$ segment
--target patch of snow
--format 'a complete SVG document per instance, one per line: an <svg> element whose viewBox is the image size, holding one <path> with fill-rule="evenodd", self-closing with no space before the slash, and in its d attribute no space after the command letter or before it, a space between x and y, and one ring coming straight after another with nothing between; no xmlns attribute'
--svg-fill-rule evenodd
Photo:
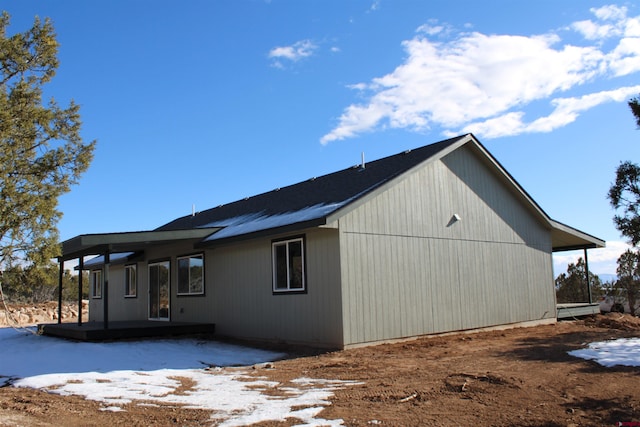
<svg viewBox="0 0 640 427"><path fill-rule="evenodd" d="M18 332L10 328L0 328L0 376L13 377L26 377L44 374L79 372L107 372L123 370L148 371L169 368L178 369L201 368L213 366L250 365L282 358L286 354L241 347L214 341L199 340L188 338L109 342L83 343Z"/></svg>
<svg viewBox="0 0 640 427"><path fill-rule="evenodd" d="M257 372L251 367L282 358L285 354L260 350L217 342L192 339L153 340L101 343L80 343L26 333L7 328L0 328L0 377L14 377L13 386L36 388L63 395L77 395L103 403L105 411L122 411L121 405L138 402L142 405L175 405L212 411L212 421L221 426L239 426L266 421L283 421L294 416L309 426L332 426L343 425L343 420L326 420L317 417L336 390L357 383L345 381L298 378L286 386L251 374ZM276 388L283 392L281 397L264 392ZM230 370L222 367L239 365L247 366ZM210 370L204 366L217 366Z"/></svg>
<svg viewBox="0 0 640 427"><path fill-rule="evenodd" d="M329 204L319 204L301 209L297 211L288 212L274 215L267 215L263 213L254 213L204 225L203 228L218 227L225 227L203 240L206 241L212 241L221 239L279 227L321 218L329 214L343 206L347 201Z"/></svg>
<svg viewBox="0 0 640 427"><path fill-rule="evenodd" d="M640 366L640 338L623 338L616 340L590 343L587 348L578 350L570 351L569 354L573 356L589 360L593 360L605 367L610 367L619 365L628 366Z"/></svg>
<svg viewBox="0 0 640 427"><path fill-rule="evenodd" d="M126 258L134 254L134 252L123 252L121 253L114 253L110 254L109 259L111 263L114 263L122 260L126 260ZM83 267L86 268L90 267L104 264L104 255L99 255L84 262Z"/></svg>
<svg viewBox="0 0 640 427"><path fill-rule="evenodd" d="M114 406L106 406L108 407L104 407L100 408L101 411L116 412L124 412L124 409L120 408L122 407Z"/></svg>

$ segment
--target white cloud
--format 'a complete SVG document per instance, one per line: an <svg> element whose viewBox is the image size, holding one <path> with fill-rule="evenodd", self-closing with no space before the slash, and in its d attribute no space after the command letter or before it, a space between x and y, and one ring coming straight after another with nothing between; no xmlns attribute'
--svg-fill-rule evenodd
<svg viewBox="0 0 640 427"><path fill-rule="evenodd" d="M378 10L379 10L380 6L380 0L375 0L371 5L368 11L369 12L374 12Z"/></svg>
<svg viewBox="0 0 640 427"><path fill-rule="evenodd" d="M422 33L428 36L434 36L438 35L441 36L445 36L450 34L455 31L453 27L449 24L441 23L435 19L430 19L427 23L420 26L416 31L416 33Z"/></svg>
<svg viewBox="0 0 640 427"><path fill-rule="evenodd" d="M599 25L589 20L576 22L572 25L573 29L583 34L586 39L591 40L602 39L607 37L614 31L614 27L610 25Z"/></svg>
<svg viewBox="0 0 640 427"><path fill-rule="evenodd" d="M268 57L273 60L272 65L278 68L283 68L283 60L292 62L296 62L304 58L311 56L317 48L318 46L307 38L306 40L302 40L288 46L279 46L274 48L269 51Z"/></svg>
<svg viewBox="0 0 640 427"><path fill-rule="evenodd" d="M367 89L367 85L363 83L357 83L359 84L348 85L347 87L351 89L360 90L365 90Z"/></svg>
<svg viewBox="0 0 640 427"><path fill-rule="evenodd" d="M575 121L579 114L604 102L621 101L639 86L625 87L590 93L584 87L598 79L605 80L640 72L640 17L628 18L626 8L608 6L590 10L597 20L577 22L568 27L588 40L583 46L563 44L558 33L528 36L504 35L488 35L477 32L458 33L452 38L444 39L452 34L450 27L433 21L419 27L415 37L402 43L407 55L406 60L391 72L368 83L359 83L347 86L366 93L369 97L365 102L346 107L334 128L320 139L323 144L388 127L422 131L438 125L446 135L470 132L490 138L527 132L547 132ZM549 99L553 111L547 116L530 118L526 123L524 109L529 103ZM600 45L588 44L590 39L619 37L611 51L604 51ZM553 98L571 89L583 89L584 95L568 98Z"/></svg>
<svg viewBox="0 0 640 427"><path fill-rule="evenodd" d="M640 85L624 87L608 91L603 91L589 94L578 97L553 99L550 104L556 108L547 116L538 118L529 123L523 122L524 112L512 112L481 122L476 122L466 125L461 131L454 131L445 132L445 135L450 136L471 132L489 138L517 135L523 133L546 133L567 125L576 120L581 112L586 111L598 105L608 102L622 102L640 93Z"/></svg>
<svg viewBox="0 0 640 427"><path fill-rule="evenodd" d="M635 72L640 71L640 37L636 37L632 38L623 38L618 45L607 57L609 67L616 76L622 76L634 73Z"/></svg>
<svg viewBox="0 0 640 427"><path fill-rule="evenodd" d="M598 20L598 23L591 20L578 21L570 25L572 28L580 33L588 40L595 40L626 35L628 26L638 22L638 18L627 18L627 8L614 5L609 5L598 8L589 9Z"/></svg>
<svg viewBox="0 0 640 427"><path fill-rule="evenodd" d="M598 8L593 8L589 10L598 18L604 20L622 20L626 17L627 11L627 7L621 7L614 5L608 5Z"/></svg>

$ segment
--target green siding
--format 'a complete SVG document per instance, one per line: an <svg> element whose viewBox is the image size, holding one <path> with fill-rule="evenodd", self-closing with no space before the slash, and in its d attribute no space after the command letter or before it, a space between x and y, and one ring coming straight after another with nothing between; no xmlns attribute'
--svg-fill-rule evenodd
<svg viewBox="0 0 640 427"><path fill-rule="evenodd" d="M259 239L200 251L194 250L192 243L148 248L145 259L138 262L138 298L124 298L124 265L110 266L109 301L109 321L139 320L148 319L148 263L157 260L171 259L171 321L216 323L216 333L240 338L294 342L320 346L342 347L342 330L338 230L325 228L308 230L294 234L305 236L306 256L307 292L302 294L272 295L271 239ZM201 252L205 255L205 294L194 296L177 296L176 257ZM102 321L102 299L90 300L90 320Z"/></svg>
<svg viewBox="0 0 640 427"><path fill-rule="evenodd" d="M439 161L429 163L339 220L341 263L343 278L345 345L434 333L470 329L555 317L555 300L553 294L550 233L532 213L526 209L518 195L500 180L467 146L453 152ZM450 224L453 214L458 214L462 220Z"/></svg>
<svg viewBox="0 0 640 427"><path fill-rule="evenodd" d="M212 268L215 273L212 279L215 292L212 301L213 321L219 334L252 339L278 340L325 346L342 347L342 333L339 255L337 230L327 229L313 229L296 235L305 234L306 255L307 293L298 294L272 294L271 239L262 239L218 248L211 251Z"/></svg>

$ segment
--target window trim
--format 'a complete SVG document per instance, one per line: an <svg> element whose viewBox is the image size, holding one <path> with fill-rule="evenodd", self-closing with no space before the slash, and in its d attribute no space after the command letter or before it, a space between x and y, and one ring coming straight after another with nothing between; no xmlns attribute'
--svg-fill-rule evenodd
<svg viewBox="0 0 640 427"><path fill-rule="evenodd" d="M308 291L306 257L306 235L299 235L271 241L271 249L272 255L271 259L272 267L272 293L275 295L290 294L306 294ZM290 288L290 271L289 267L290 263L289 256L289 244L293 242L301 242L302 270L302 288ZM276 288L277 278L277 253L275 247L285 245L286 249L287 265L287 288Z"/></svg>
<svg viewBox="0 0 640 427"><path fill-rule="evenodd" d="M102 299L102 291L104 282L103 279L103 273L102 269L97 269L95 270L91 270L91 295L92 299ZM99 281L95 279L97 275L99 277ZM96 292L97 289L100 292Z"/></svg>
<svg viewBox="0 0 640 427"><path fill-rule="evenodd" d="M176 257L176 296L180 297L199 296L205 296L206 287L205 262L205 257L203 252L198 252L200 253L195 253ZM200 258L202 262L202 290L199 292L180 292L180 261L186 259L190 259L193 258ZM189 272L190 275L190 269Z"/></svg>
<svg viewBox="0 0 640 427"><path fill-rule="evenodd" d="M128 264L124 266L124 298L137 298L138 283L137 264ZM136 273L134 276L135 280L134 293L130 293L130 290L128 286L130 283L130 278L129 271L132 270Z"/></svg>

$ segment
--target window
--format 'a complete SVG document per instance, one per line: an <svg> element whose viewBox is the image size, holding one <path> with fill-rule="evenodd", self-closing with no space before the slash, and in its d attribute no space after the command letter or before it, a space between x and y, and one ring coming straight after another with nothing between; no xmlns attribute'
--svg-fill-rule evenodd
<svg viewBox="0 0 640 427"><path fill-rule="evenodd" d="M91 280L92 298L102 298L102 270L95 270L91 272Z"/></svg>
<svg viewBox="0 0 640 427"><path fill-rule="evenodd" d="M199 295L204 294L204 271L203 254L181 257L177 259L178 267L178 286L177 295Z"/></svg>
<svg viewBox="0 0 640 427"><path fill-rule="evenodd" d="M303 292L306 288L304 249L304 239L302 237L289 240L274 242L272 244L273 270L273 292Z"/></svg>
<svg viewBox="0 0 640 427"><path fill-rule="evenodd" d="M136 265L128 265L124 267L124 271L125 277L124 278L125 286L125 297L137 297L137 272Z"/></svg>

